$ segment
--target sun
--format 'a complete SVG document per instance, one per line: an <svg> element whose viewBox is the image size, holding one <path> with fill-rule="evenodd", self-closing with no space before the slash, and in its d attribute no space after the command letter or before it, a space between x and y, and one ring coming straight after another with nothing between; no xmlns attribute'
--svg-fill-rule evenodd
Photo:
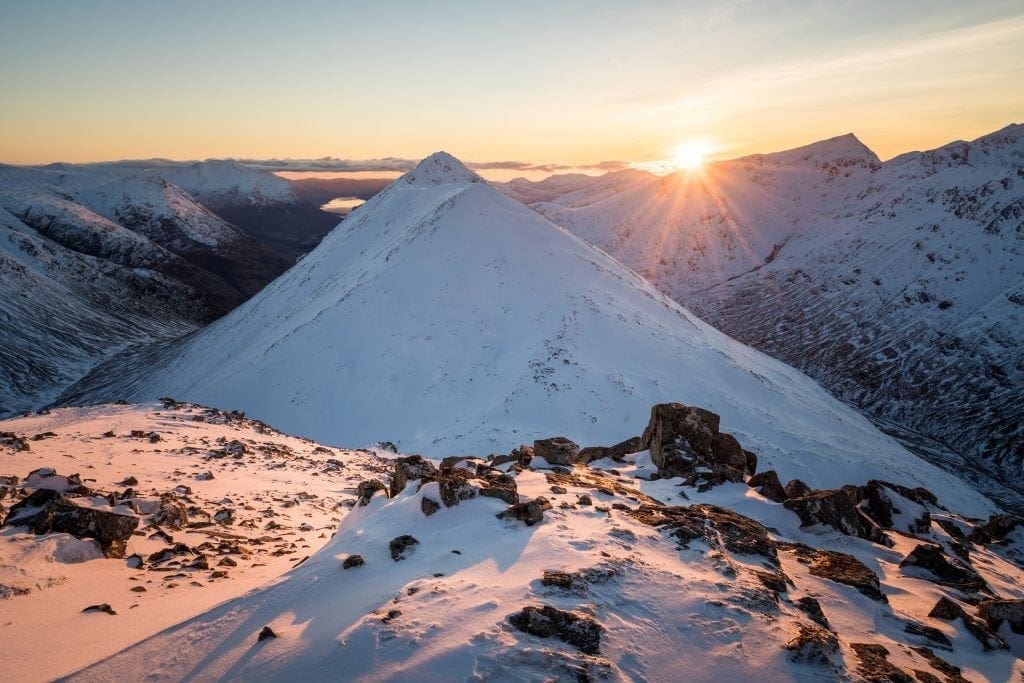
<svg viewBox="0 0 1024 683"><path fill-rule="evenodd" d="M671 162L674 167L680 170L698 170L704 165L707 155L713 151L712 145L704 140L692 140L680 144L673 149Z"/></svg>

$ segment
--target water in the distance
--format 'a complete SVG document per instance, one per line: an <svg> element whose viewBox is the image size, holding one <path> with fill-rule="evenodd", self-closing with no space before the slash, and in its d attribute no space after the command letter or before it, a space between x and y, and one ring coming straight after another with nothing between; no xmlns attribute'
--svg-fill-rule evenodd
<svg viewBox="0 0 1024 683"><path fill-rule="evenodd" d="M353 197L337 197L324 204L320 207L322 211L344 215L348 213L360 205L364 203L365 200Z"/></svg>

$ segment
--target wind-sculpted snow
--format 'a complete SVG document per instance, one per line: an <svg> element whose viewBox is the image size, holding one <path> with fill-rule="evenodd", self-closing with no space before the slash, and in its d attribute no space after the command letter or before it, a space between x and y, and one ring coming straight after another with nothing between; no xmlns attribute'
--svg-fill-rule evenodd
<svg viewBox="0 0 1024 683"><path fill-rule="evenodd" d="M663 178L612 175L534 206L554 221L609 252L720 330L803 370L846 401L894 427L924 452L947 451L938 459L964 471L980 467L997 480L1023 491L1024 437L1024 237L1024 126L1014 125L971 142L957 142L933 151L905 154L882 164L850 135L796 150L712 164L701 174L681 173Z"/></svg>
<svg viewBox="0 0 1024 683"><path fill-rule="evenodd" d="M104 365L62 398L65 402L168 395L242 410L290 431L326 441L356 444L388 439L407 451L439 455L507 450L518 443L556 434L617 443L643 429L651 403L673 401L705 406L722 416L722 425L785 477L798 477L817 487L876 477L919 483L968 510L982 514L990 505L959 480L919 460L799 372L741 344L705 324L621 264L489 186L448 155L436 155L351 214L314 252L240 308L187 339Z"/></svg>

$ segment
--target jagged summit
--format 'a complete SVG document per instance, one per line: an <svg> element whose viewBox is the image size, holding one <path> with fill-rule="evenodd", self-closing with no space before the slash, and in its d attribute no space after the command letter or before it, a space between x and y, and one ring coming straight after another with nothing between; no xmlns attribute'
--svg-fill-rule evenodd
<svg viewBox="0 0 1024 683"><path fill-rule="evenodd" d="M403 181L411 184L425 187L446 184L480 183L484 181L478 174L471 170L455 157L444 151L439 151L425 158L412 170L401 177Z"/></svg>

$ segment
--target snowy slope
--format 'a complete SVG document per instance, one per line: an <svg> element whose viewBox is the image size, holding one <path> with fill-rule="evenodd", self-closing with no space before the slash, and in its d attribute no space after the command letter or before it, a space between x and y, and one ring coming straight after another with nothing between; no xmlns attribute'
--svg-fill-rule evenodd
<svg viewBox="0 0 1024 683"><path fill-rule="evenodd" d="M809 373L834 393L917 441L938 440L941 459L972 470L978 462L995 477L1024 490L1024 289L1024 126L1014 125L971 142L957 142L934 151L904 155L882 164L850 135L791 151L712 164L704 172L588 186L534 206L554 221L609 252L717 328Z"/></svg>
<svg viewBox="0 0 1024 683"><path fill-rule="evenodd" d="M620 264L494 189L447 154L437 153L353 213L317 249L246 304L193 336L140 357L129 355L102 367L61 399L66 402L163 395L243 410L288 430L321 440L353 444L389 439L406 451L439 455L506 450L520 442L561 433L588 442L614 443L641 432L653 402L675 401L707 407L722 416L723 426L785 477L799 477L817 487L876 478L922 483L965 510L983 513L989 505L962 482L912 456L802 374L715 331Z"/></svg>
<svg viewBox="0 0 1024 683"><path fill-rule="evenodd" d="M117 164L55 165L43 167L0 166L0 410L0 416L43 406L103 359L131 345L180 336L234 308L285 269L338 221L295 197L287 181L228 162L175 163L171 162L122 162Z"/></svg>
<svg viewBox="0 0 1024 683"><path fill-rule="evenodd" d="M69 551L89 546L62 533L34 537L8 527L0 561L21 561L27 575L63 579L5 602L14 631L8 645L18 680L42 680L62 674L75 681L139 680L405 680L409 681L664 680L913 680L994 680L1013 680L1023 675L1024 637L1001 625L1005 648L987 650L962 620L936 618L929 611L943 597L974 612L971 595L903 562L922 542L946 554L969 547L969 564L995 596L1021 600L1023 535L1002 546L963 539L975 526L954 513L930 506L929 523L914 534L890 530L891 548L841 534L827 527L801 527L797 515L739 482L701 492L672 479L649 481L650 459L646 452L554 472L542 461L509 472L523 500L544 496L553 505L534 526L495 517L507 503L480 495L425 515L423 500L438 498L438 483L411 482L392 499L378 491L365 506L351 507L354 486L361 477L381 476L380 453L336 452L217 414L200 424L190 418L211 413L190 405L171 411L106 406L0 423L0 428L27 434L44 429L56 432L33 452L15 453L8 462L27 470L73 444L80 449L77 466L98 465L93 486L111 485L127 473L137 473L144 491L163 491L214 462L216 479L189 483L201 507L226 496L247 520L266 507L283 526L264 533L289 538L302 518L315 528L300 535L310 549L275 558L272 541L232 567L227 577L212 580L210 570L183 567L168 581L152 565L133 571L121 561L90 558L72 564ZM579 645L523 632L508 618L526 607L555 607L587 621L600 636L583 651ZM708 504L707 535L689 539L644 519ZM92 438L99 429L156 428L166 442L129 451L130 438ZM218 437L241 440L252 448L242 461L208 459ZM801 632L834 639L834 652L796 647ZM63 648L26 627L60 622ZM90 601L107 601L118 614L78 613ZM394 560L388 545L405 534L417 541ZM174 532L193 545L210 529L199 526ZM333 511L337 533L327 541L315 536ZM150 525L131 543L158 545ZM342 489L346 505L327 507L333 489ZM245 593L261 575L275 578ZM293 559L320 548L288 572ZM912 502L900 498L904 514L912 515ZM227 530L253 535L238 523ZM274 636L256 639L266 626ZM829 556L843 564L820 565ZM363 563L345 567L356 554Z"/></svg>

